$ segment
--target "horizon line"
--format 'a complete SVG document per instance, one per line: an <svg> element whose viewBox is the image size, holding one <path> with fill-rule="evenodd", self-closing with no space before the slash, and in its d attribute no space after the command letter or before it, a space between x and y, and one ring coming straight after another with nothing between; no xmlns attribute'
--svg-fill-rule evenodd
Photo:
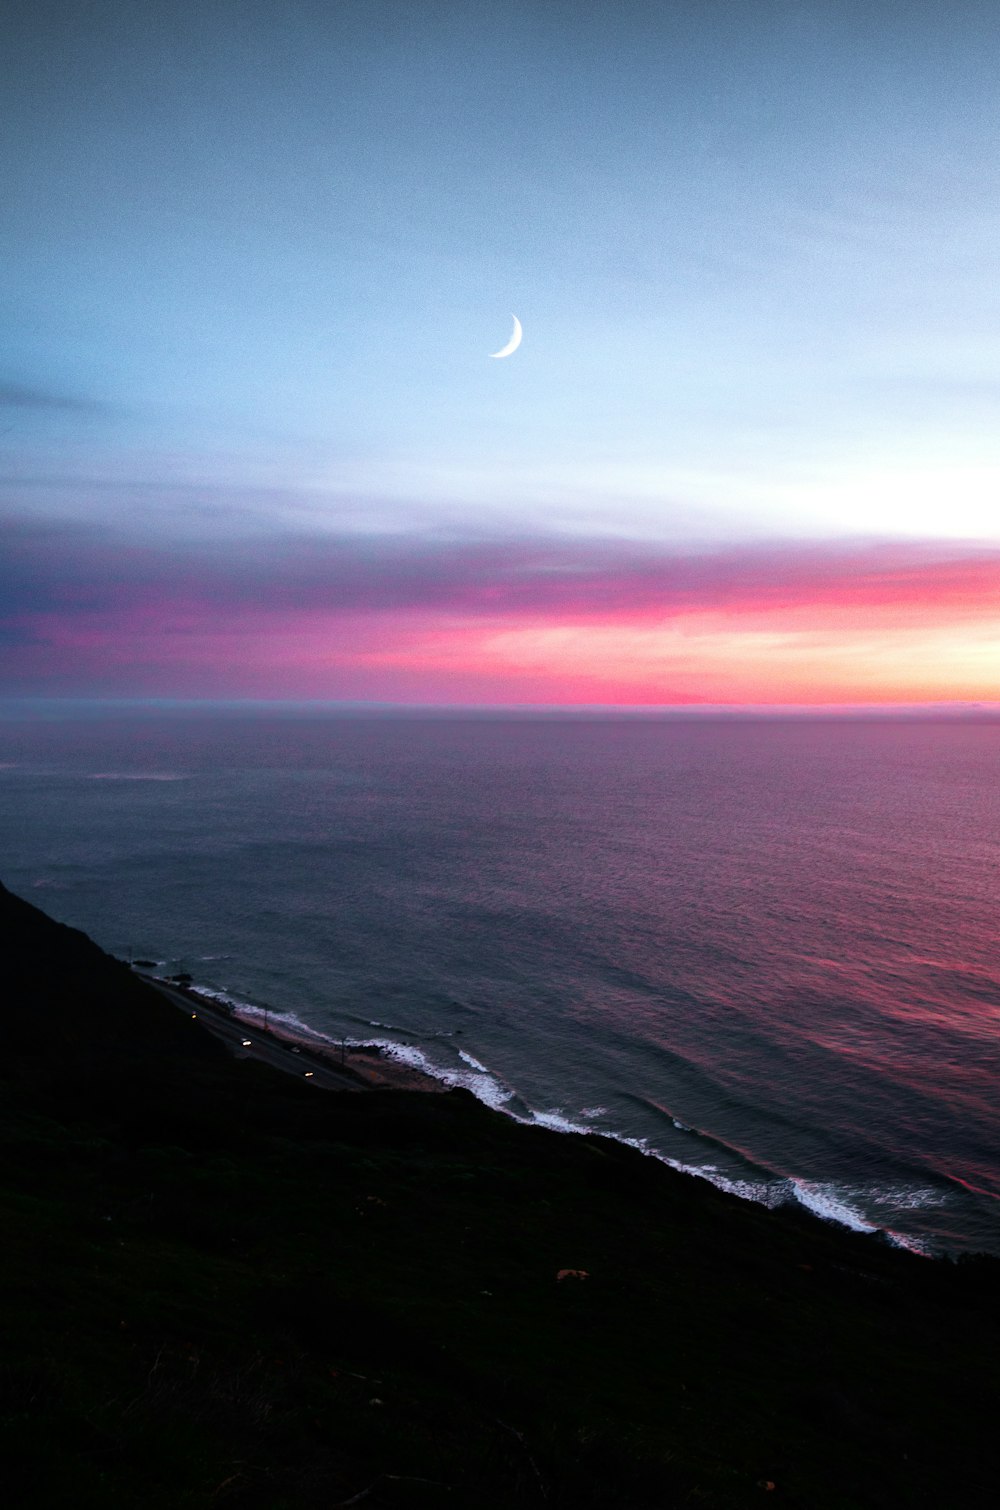
<svg viewBox="0 0 1000 1510"><path fill-rule="evenodd" d="M410 703L367 700L284 698L199 698L165 697L24 696L0 694L0 719L34 714L45 717L101 712L224 713L392 717L533 718L552 720L575 718L659 721L736 721L754 719L793 721L815 720L874 721L881 719L989 721L1000 720L1000 702L968 701L914 703L798 704L533 704Z"/></svg>

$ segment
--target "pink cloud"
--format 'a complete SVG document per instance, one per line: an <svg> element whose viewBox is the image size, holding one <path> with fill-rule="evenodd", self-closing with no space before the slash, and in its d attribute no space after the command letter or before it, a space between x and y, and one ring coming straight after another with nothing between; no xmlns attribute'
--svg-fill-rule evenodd
<svg viewBox="0 0 1000 1510"><path fill-rule="evenodd" d="M834 702L997 698L1000 679L1000 549L926 542L773 545L686 553L613 541L534 539L471 541L320 536L175 549L111 539L97 532L24 525L7 533L9 571L2 593L0 669L8 691L221 696L286 696L458 702Z"/></svg>

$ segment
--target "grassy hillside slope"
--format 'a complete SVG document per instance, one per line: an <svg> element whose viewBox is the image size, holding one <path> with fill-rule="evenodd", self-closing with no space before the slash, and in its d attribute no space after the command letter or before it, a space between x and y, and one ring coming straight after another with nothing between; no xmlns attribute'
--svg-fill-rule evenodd
<svg viewBox="0 0 1000 1510"><path fill-rule="evenodd" d="M189 1507L479 1506L630 1507L789 1505L809 1507L992 1505L1000 1459L996 1444L1000 1263L930 1263L791 1211L766 1213L608 1141L520 1127L459 1092L336 1094L229 1055L215 1040L86 939L0 888L5 1003L0 1067L3 1129L0 1419L5 1485L17 1505Z"/></svg>

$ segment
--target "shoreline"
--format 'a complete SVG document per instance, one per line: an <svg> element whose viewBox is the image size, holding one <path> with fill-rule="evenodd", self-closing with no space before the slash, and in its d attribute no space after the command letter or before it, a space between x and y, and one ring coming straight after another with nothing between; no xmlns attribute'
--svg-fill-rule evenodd
<svg viewBox="0 0 1000 1510"><path fill-rule="evenodd" d="M4 1322L8 1356L6 1435L12 1492L19 1503L251 1509L259 1505L454 1504L455 1510L703 1504L707 1510L752 1510L765 1497L818 1510L989 1504L999 1465L995 1425L1000 1328L1000 1262L926 1264L799 1211L767 1212L600 1137L558 1137L487 1109L470 1095L309 1095L286 1078L234 1061L232 1050L263 1050L315 1084L374 1089L353 1071L382 1066L378 1052L346 1055L268 1031L176 982L145 981L84 936L0 889L11 1003L5 1058Z"/></svg>
<svg viewBox="0 0 1000 1510"><path fill-rule="evenodd" d="M153 975L132 965L132 973L152 986L181 1009L196 1007L199 1022L226 1042L236 1058L256 1058L285 1072L309 1078L321 1088L345 1090L400 1090L434 1094L445 1094L452 1088L442 1080L398 1060L378 1045L328 1043L281 1029L281 1014L265 1013L268 1018L277 1017L278 1022L257 1020L256 1015L265 1011L249 1004L241 1008L220 993L212 993L206 988ZM255 1037L235 1043L231 1035L218 1030L236 1024ZM289 1061L290 1054L298 1055L297 1063ZM281 1058L267 1050L281 1050Z"/></svg>
<svg viewBox="0 0 1000 1510"><path fill-rule="evenodd" d="M519 1124L621 1144L691 1180L709 1185L746 1203L770 1209L799 1208L824 1225L853 1232L922 1259L945 1263L953 1256L918 1237L902 1234L890 1226L873 1223L842 1201L818 1193L809 1181L787 1177L787 1192L776 1199L764 1183L756 1194L742 1182L718 1177L648 1146L644 1140L613 1131L566 1122L562 1125L539 1115L524 1116L450 1079L445 1071L436 1074L396 1057L388 1044L325 1040L297 1017L298 1032L282 1026L290 1014L234 999L219 991L150 974L133 965L132 972L184 1006L196 1005L205 1027L237 1023L256 1036L253 1043L229 1044L236 1058L257 1057L286 1073L305 1074L320 1088L340 1090L398 1090L440 1095L464 1087L479 1103ZM258 1052L263 1043L283 1051L284 1059ZM300 1057L294 1064L287 1058L290 1053ZM301 1068L313 1064L313 1072Z"/></svg>

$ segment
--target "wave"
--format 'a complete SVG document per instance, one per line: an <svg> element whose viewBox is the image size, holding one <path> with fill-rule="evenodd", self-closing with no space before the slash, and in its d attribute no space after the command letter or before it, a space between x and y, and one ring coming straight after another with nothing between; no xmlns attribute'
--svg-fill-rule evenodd
<svg viewBox="0 0 1000 1510"><path fill-rule="evenodd" d="M500 1110L522 1124L540 1126L559 1133L601 1137L629 1146L681 1174L705 1180L727 1194L773 1209L796 1202L817 1217L857 1232L881 1235L891 1243L921 1256L931 1256L932 1246L885 1223L872 1222L864 1213L866 1207L883 1205L892 1210L913 1210L945 1204L945 1193L926 1186L878 1186L852 1187L769 1174L762 1170L759 1176L734 1176L713 1163L678 1159L653 1146L649 1139L587 1124L591 1119L607 1114L607 1108L592 1107L570 1115L563 1108L515 1110L516 1093L500 1083L478 1060L460 1050L461 1057L482 1072L469 1076L443 1070L418 1050L410 1047L394 1051L392 1044L378 1044L390 1056L397 1052L405 1061L449 1085L463 1085L494 1109ZM670 1121L681 1130L712 1142L747 1162L746 1157L711 1135L697 1133L672 1116Z"/></svg>
<svg viewBox="0 0 1000 1510"><path fill-rule="evenodd" d="M847 1186L770 1174L763 1170L757 1175L735 1176L711 1162L694 1162L674 1157L650 1144L650 1139L592 1125L595 1119L607 1115L607 1108L597 1106L570 1113L563 1108L538 1109L530 1107L511 1087L466 1049L456 1050L463 1067L441 1065L417 1045L383 1037L355 1036L334 1037L307 1024L297 1014L242 1000L225 991L192 984L191 992L224 1005L240 1020L279 1026L283 1036L328 1047L369 1048L453 1089L466 1089L490 1109L501 1112L523 1125L539 1126L558 1133L605 1138L632 1148L684 1175L705 1180L725 1193L772 1209L798 1202L817 1217L860 1233L880 1234L893 1244L925 1257L932 1254L931 1246L886 1224L870 1220L871 1207L885 1206L891 1210L914 1210L946 1203L946 1194L927 1186ZM691 1128L656 1103L655 1108L679 1130L716 1146L754 1168L746 1156L723 1140Z"/></svg>
<svg viewBox="0 0 1000 1510"><path fill-rule="evenodd" d="M488 1107L513 1115L518 1121L525 1120L511 1109L516 1099L516 1093L472 1058L459 1051L460 1055L471 1067L466 1070L444 1067L433 1062L423 1050L412 1044L401 1044L385 1039L350 1039L346 1040L348 1046L357 1048L376 1047L387 1057L415 1069L449 1087L467 1089Z"/></svg>
<svg viewBox="0 0 1000 1510"><path fill-rule="evenodd" d="M649 1096L634 1092L625 1092L626 1098L647 1112L651 1112L663 1122L669 1122L674 1129L685 1134L701 1143L719 1149L726 1155L744 1165L755 1175L768 1179L773 1178L773 1172L753 1159L743 1148L719 1135L686 1123L669 1108Z"/></svg>
<svg viewBox="0 0 1000 1510"><path fill-rule="evenodd" d="M459 1049L458 1052L461 1059L474 1070L480 1073L489 1074L487 1067L480 1062L472 1055L463 1049Z"/></svg>
<svg viewBox="0 0 1000 1510"><path fill-rule="evenodd" d="M351 1020L361 1021L372 1027L383 1029L390 1032L399 1033L411 1038L430 1040L450 1038L456 1036L456 1032L462 1030L435 1030L419 1028L410 1028L373 1019L352 1018Z"/></svg>
<svg viewBox="0 0 1000 1510"><path fill-rule="evenodd" d="M342 1039L331 1037L311 1027L294 1013L243 1000L224 990L193 984L187 988L195 994L225 1006L240 1020L257 1023L280 1024L284 1030L284 1036L297 1038L306 1043L320 1043L339 1046Z"/></svg>
<svg viewBox="0 0 1000 1510"><path fill-rule="evenodd" d="M307 1024L293 1012L280 1010L243 1000L226 991L193 984L189 989L196 994L225 1006L240 1020L258 1024L266 1020L269 1025L279 1027L283 1037L295 1038L308 1045L314 1044L339 1048L341 1044L354 1049L375 1048L386 1057L416 1070L453 1088L465 1088L494 1110L508 1110L516 1094L470 1056L459 1050L459 1054L470 1066L469 1071L445 1068L433 1062L421 1048L382 1037L360 1036L331 1036Z"/></svg>
<svg viewBox="0 0 1000 1510"><path fill-rule="evenodd" d="M795 1199L814 1214L859 1232L873 1232L879 1229L874 1224L867 1221L850 1205L835 1185L820 1185L800 1180L792 1180L791 1184Z"/></svg>
<svg viewBox="0 0 1000 1510"><path fill-rule="evenodd" d="M792 1179L793 1198L817 1216L862 1233L881 1233L893 1244L922 1256L930 1256L933 1250L930 1244L909 1234L901 1233L886 1223L873 1222L864 1213L865 1208L884 1206L897 1211L925 1209L943 1205L948 1200L945 1193L930 1187L912 1186L847 1186Z"/></svg>

